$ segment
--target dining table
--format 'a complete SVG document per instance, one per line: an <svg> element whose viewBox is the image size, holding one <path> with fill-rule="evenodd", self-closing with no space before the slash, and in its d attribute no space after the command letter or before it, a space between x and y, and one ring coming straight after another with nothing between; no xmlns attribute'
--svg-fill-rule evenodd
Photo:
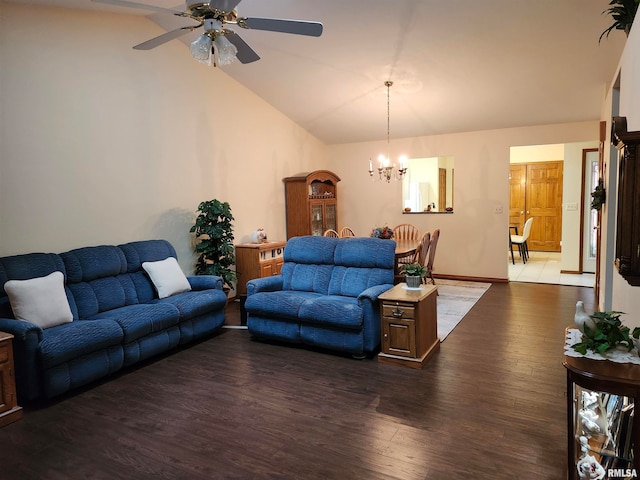
<svg viewBox="0 0 640 480"><path fill-rule="evenodd" d="M396 242L395 255L395 262L394 275L395 279L394 283L398 283L402 281L401 268L402 263L408 263L408 261L414 257L420 241L418 240L399 239L394 241Z"/></svg>

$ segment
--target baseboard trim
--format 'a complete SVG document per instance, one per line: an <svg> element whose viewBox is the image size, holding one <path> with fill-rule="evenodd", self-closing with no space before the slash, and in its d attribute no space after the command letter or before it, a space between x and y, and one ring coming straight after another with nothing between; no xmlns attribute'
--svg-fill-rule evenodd
<svg viewBox="0 0 640 480"><path fill-rule="evenodd" d="M574 271L564 270L560 270L560 273L563 274L570 274L581 275L584 273L581 271Z"/></svg>
<svg viewBox="0 0 640 480"><path fill-rule="evenodd" d="M480 277L464 276L454 275L438 274L433 276L437 279L452 280L461 281L480 282L497 283L507 283L509 282L508 278L502 278Z"/></svg>

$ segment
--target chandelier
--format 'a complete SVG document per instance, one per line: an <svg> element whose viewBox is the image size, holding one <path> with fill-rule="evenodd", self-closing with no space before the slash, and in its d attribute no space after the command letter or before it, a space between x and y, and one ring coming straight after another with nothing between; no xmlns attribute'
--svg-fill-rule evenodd
<svg viewBox="0 0 640 480"><path fill-rule="evenodd" d="M399 165L394 174L394 169L396 169L395 163L392 163L390 157L390 88L393 84L393 82L388 80L383 83L387 88L387 155L380 154L378 158L378 165L377 169L380 181L385 180L388 184L391 179L401 180L407 171L407 158L405 155L401 155L398 160ZM371 158L369 161L369 174L373 181L374 170Z"/></svg>

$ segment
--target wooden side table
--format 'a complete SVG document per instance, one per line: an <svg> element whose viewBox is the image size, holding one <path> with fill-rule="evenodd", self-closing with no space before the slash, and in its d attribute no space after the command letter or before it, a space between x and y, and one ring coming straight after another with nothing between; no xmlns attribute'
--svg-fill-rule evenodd
<svg viewBox="0 0 640 480"><path fill-rule="evenodd" d="M419 369L439 350L440 346L437 330L437 287L433 285L421 285L419 290L407 289L405 283L400 283L379 296L381 304L381 352L378 356L378 362L401 365Z"/></svg>
<svg viewBox="0 0 640 480"><path fill-rule="evenodd" d="M13 335L4 332L0 332L0 427L4 426L20 419L23 415L22 407L17 405L16 387L15 383L14 370L13 350L12 343Z"/></svg>

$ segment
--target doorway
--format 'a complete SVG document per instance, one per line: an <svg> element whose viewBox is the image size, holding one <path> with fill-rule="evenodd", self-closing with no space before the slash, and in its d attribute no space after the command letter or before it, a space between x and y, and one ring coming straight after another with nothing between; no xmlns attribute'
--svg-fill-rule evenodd
<svg viewBox="0 0 640 480"><path fill-rule="evenodd" d="M527 241L529 251L561 252L562 230L563 167L563 161L549 161L541 162L510 164L510 198L509 217L510 227L517 227L520 233L524 224L529 218L533 218L530 235Z"/></svg>

